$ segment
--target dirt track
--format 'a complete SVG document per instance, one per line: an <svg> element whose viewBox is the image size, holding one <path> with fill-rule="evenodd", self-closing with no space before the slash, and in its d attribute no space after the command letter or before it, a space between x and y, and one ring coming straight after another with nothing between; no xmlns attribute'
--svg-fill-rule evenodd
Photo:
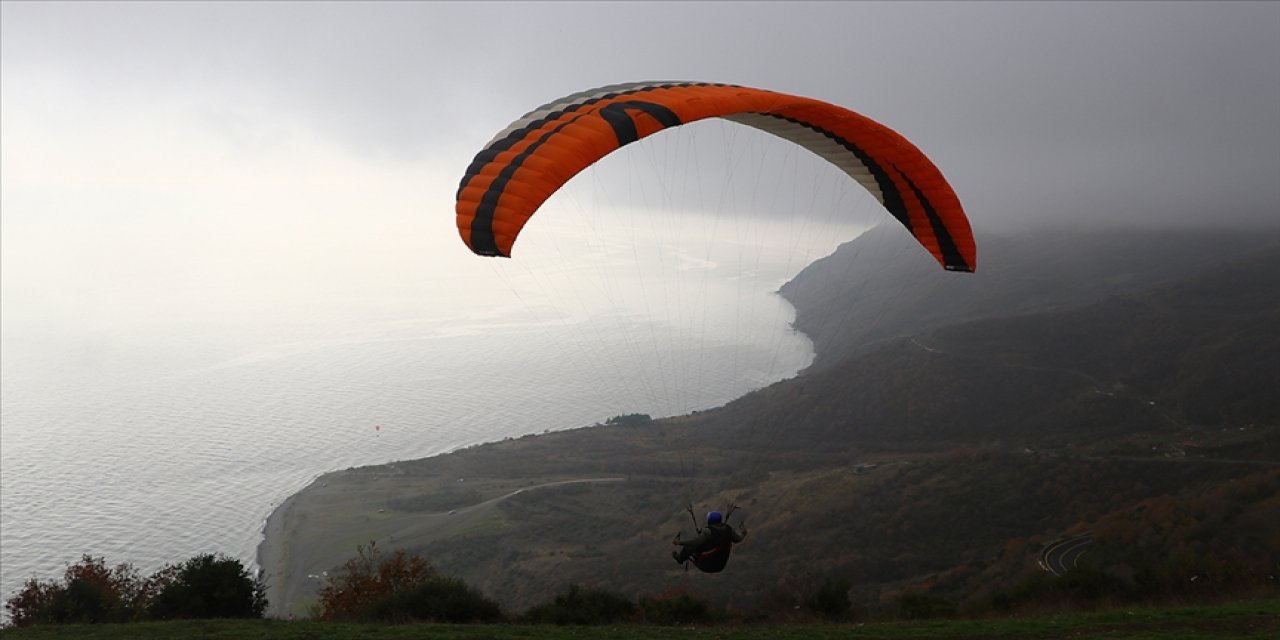
<svg viewBox="0 0 1280 640"><path fill-rule="evenodd" d="M270 515L264 530L264 540L258 548L258 561L267 584L268 616L285 618L306 616L329 569L340 565L354 555L356 546L374 541L380 549L394 549L408 544L416 546L462 534L497 514L496 506L503 501L524 492L569 484L623 482L623 477L587 478L553 481L519 488L479 503L443 512L421 513L390 513L379 507L396 482L393 475L380 478L371 483L364 478L340 472L324 476L287 500ZM307 523L322 513L327 516L337 513L350 513L344 525L320 531Z"/></svg>

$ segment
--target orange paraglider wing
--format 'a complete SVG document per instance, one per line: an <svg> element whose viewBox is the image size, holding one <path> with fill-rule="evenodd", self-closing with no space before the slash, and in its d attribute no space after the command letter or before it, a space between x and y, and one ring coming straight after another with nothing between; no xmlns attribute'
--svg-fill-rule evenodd
<svg viewBox="0 0 1280 640"><path fill-rule="evenodd" d="M608 86L567 96L535 109L503 130L474 158L461 181L456 200L457 226L464 242L478 255L509 257L518 234L542 203L576 174L618 148L662 130L715 116L747 125L799 144L831 162L872 193L884 206L946 270L973 271L976 266L976 248L971 228L955 193L934 164L922 152L894 130L842 107L813 99L733 85L684 82L645 82Z"/></svg>

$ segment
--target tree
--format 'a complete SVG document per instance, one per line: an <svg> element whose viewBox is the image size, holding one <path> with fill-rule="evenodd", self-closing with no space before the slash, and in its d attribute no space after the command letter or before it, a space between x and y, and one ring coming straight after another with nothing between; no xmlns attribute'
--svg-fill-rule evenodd
<svg viewBox="0 0 1280 640"><path fill-rule="evenodd" d="M381 558L376 542L356 547L356 557L348 560L320 590L320 603L316 605L316 616L324 620L423 620L451 620L452 611L445 611L439 606L451 602L476 614L457 612L457 616L473 620L491 620L488 606L477 602L473 591L457 588L462 583L441 577L422 557L412 556L399 549L388 558Z"/></svg>
<svg viewBox="0 0 1280 640"><path fill-rule="evenodd" d="M260 580L254 578L239 560L212 554L203 554L193 557L180 565L166 567L157 572L150 583L156 594L148 609L150 616L159 619L190 618L261 618L266 607L265 589Z"/></svg>
<svg viewBox="0 0 1280 640"><path fill-rule="evenodd" d="M649 425L652 421L652 417L648 414L633 413L635 414L625 414L614 416L606 420L605 425L609 426L632 427L644 426Z"/></svg>
<svg viewBox="0 0 1280 640"><path fill-rule="evenodd" d="M34 578L27 581L22 589L4 603L14 626L22 627L38 624L124 622L140 617L147 592L144 583L131 565L123 564L108 569L103 558L95 558L86 554L78 563L68 566L61 581L41 581Z"/></svg>

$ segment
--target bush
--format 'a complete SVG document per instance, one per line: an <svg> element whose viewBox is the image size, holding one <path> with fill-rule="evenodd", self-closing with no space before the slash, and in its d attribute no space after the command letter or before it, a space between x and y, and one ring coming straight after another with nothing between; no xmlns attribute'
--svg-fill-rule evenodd
<svg viewBox="0 0 1280 640"><path fill-rule="evenodd" d="M453 623L492 622L500 620L502 616L499 605L456 578L436 577L408 589L396 592L382 599L373 605L366 619L370 621L387 622L434 622Z"/></svg>
<svg viewBox="0 0 1280 640"><path fill-rule="evenodd" d="M389 558L381 559L375 543L371 542L367 545L357 546L357 557L347 561L335 575L329 577L319 594L316 616L324 620L361 620L367 618L377 603L398 592L413 588L437 577L436 571L422 558L408 555L402 550L398 550Z"/></svg>
<svg viewBox="0 0 1280 640"><path fill-rule="evenodd" d="M851 610L852 606L848 596L852 584L848 579L840 578L827 578L804 603L805 608L827 618L838 619L847 617Z"/></svg>
<svg viewBox="0 0 1280 640"><path fill-rule="evenodd" d="M633 427L644 426L651 423L653 418L648 414L625 414L612 417L605 422L605 425L610 426Z"/></svg>
<svg viewBox="0 0 1280 640"><path fill-rule="evenodd" d="M635 605L628 599L620 595L603 590L582 588L577 585L571 585L565 594L557 595L553 603L538 606L527 611L524 617L530 623L552 623L560 625L593 625L614 623L627 620L635 614Z"/></svg>
<svg viewBox="0 0 1280 640"><path fill-rule="evenodd" d="M905 619L913 620L950 617L954 617L957 612L953 604L941 597L916 593L909 593L901 596L898 600L898 617Z"/></svg>
<svg viewBox="0 0 1280 640"><path fill-rule="evenodd" d="M21 627L39 624L125 622L140 617L146 595L145 584L131 565L122 564L110 570L103 559L84 555L79 563L67 567L62 582L30 579L19 592L5 602L14 626Z"/></svg>
<svg viewBox="0 0 1280 640"><path fill-rule="evenodd" d="M193 557L181 565L165 567L152 580L156 593L148 609L150 616L155 619L246 618L261 618L266 607L265 589L260 581L252 577L240 561L211 553Z"/></svg>
<svg viewBox="0 0 1280 640"><path fill-rule="evenodd" d="M28 580L22 590L5 602L14 626L74 623L84 624L129 622L149 618L226 618L261 617L266 605L263 585L252 578L239 560L209 554L194 557L179 565L166 566L144 581L129 563L108 568L103 559L85 555L76 565L69 565L61 581Z"/></svg>
<svg viewBox="0 0 1280 640"><path fill-rule="evenodd" d="M1038 574L1010 588L996 593L989 598L990 606L1002 611L1011 611L1026 606L1067 602L1092 604L1105 600L1129 601L1137 598L1138 592L1127 586L1123 580L1104 572L1086 567L1076 567L1059 577L1046 574ZM1136 578L1140 585L1150 581L1149 575L1140 573Z"/></svg>
<svg viewBox="0 0 1280 640"><path fill-rule="evenodd" d="M1056 581L1057 591L1077 600L1096 601L1101 599L1117 597L1124 599L1128 594L1128 588L1124 582L1118 578L1102 571L1086 567L1077 567L1068 571Z"/></svg>
<svg viewBox="0 0 1280 640"><path fill-rule="evenodd" d="M458 579L442 576L424 559L397 549L389 558L381 559L375 544L357 546L357 557L350 560L321 589L317 617L324 620L399 622L425 621L446 622L465 622L496 621L502 617L499 606Z"/></svg>
<svg viewBox="0 0 1280 640"><path fill-rule="evenodd" d="M707 622L711 621L712 617L709 605L704 601L696 598L683 591L675 591L660 595L641 598L639 602L640 615L644 621L656 624L671 625Z"/></svg>
<svg viewBox="0 0 1280 640"><path fill-rule="evenodd" d="M21 627L58 622L54 617L54 610L53 603L63 588L52 582L42 582L32 578L25 583L24 587L6 601L5 608L9 613L13 626Z"/></svg>

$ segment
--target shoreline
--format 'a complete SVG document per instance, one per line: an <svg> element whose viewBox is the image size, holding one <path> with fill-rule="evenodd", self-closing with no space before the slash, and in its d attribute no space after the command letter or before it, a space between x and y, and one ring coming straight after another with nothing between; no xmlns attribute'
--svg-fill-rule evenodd
<svg viewBox="0 0 1280 640"><path fill-rule="evenodd" d="M315 478L300 490L290 495L275 508L271 512L265 520L262 529L262 538L255 550L255 561L258 566L259 577L265 586L268 597L267 615L271 618L274 605L270 596L282 586L275 584L277 579L287 583L289 574L287 546L284 541L288 538L285 521L304 492L308 491L324 474Z"/></svg>
<svg viewBox="0 0 1280 640"><path fill-rule="evenodd" d="M300 559L290 556L287 541L299 540L299 523L289 524L297 515L306 521L306 513L297 513L309 499L328 484L342 481L347 475L368 471L376 474L378 470L394 470L397 464L429 464L470 448L500 446L509 439L484 442L440 453L420 459L397 461L321 473L301 489L285 498L267 517L262 528L262 538L256 549L255 558L263 581L267 584L268 604L267 617L296 617L299 595L305 590L305 583L298 576L303 571ZM787 290L811 265L807 265L768 293L791 308L793 313L789 331L805 337L810 354L808 362L790 374L746 392L719 405L654 420L680 420L721 407L769 386L803 375L819 358L818 345L813 336L799 329L800 306L787 294ZM473 506L478 508L518 494L525 489L575 482L623 481L627 478L554 481L523 488ZM572 427L557 431L525 434L521 439L542 437L604 426L597 424L584 427ZM356 552L353 545L344 557L349 558ZM354 531L345 531L348 539ZM363 539L355 543L362 544L370 539Z"/></svg>
<svg viewBox="0 0 1280 640"><path fill-rule="evenodd" d="M327 572L355 556L357 546L373 543L384 552L403 545L418 545L462 535L501 516L496 507L505 500L538 489L590 483L623 483L629 479L623 476L505 480L489 478L439 480L438 476L407 473L401 465L413 465L447 472L453 470L446 458L457 451L416 460L357 467L323 474L281 503L267 518L255 556L268 598L267 617L290 619L308 616ZM387 504L398 496L423 498L456 492L455 485L467 485L468 496L483 495L480 501L439 510L399 510ZM306 525L314 521L324 521L324 531ZM500 445L497 441L479 447Z"/></svg>

